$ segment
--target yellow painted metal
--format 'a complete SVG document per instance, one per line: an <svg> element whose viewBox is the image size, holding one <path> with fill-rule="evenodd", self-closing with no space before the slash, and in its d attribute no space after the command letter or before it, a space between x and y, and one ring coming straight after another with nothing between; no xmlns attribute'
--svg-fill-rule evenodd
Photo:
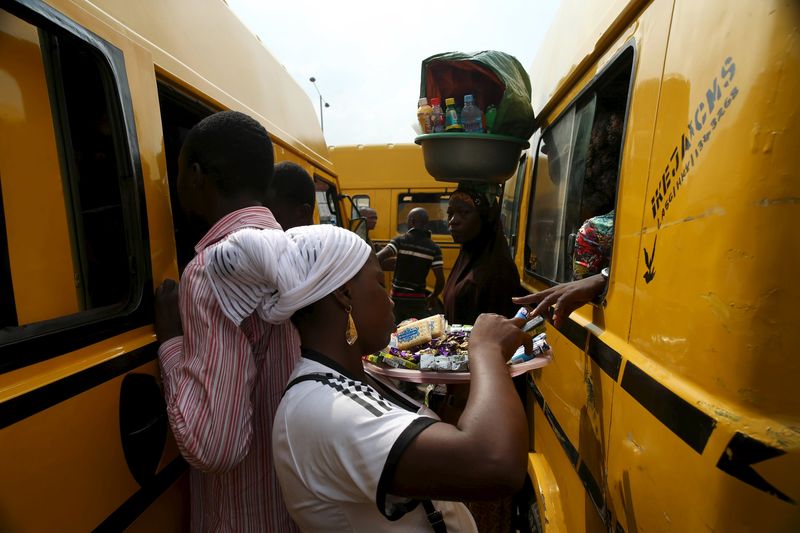
<svg viewBox="0 0 800 533"><path fill-rule="evenodd" d="M348 195L369 195L370 205L377 210L379 218L375 229L369 233L373 241L382 244L386 243L397 234L398 223L406 222L398 212L398 198L405 193L439 193L456 190L457 184L436 181L425 170L421 148L415 144L386 144L382 145L359 145L330 147L330 153L336 167L343 190ZM431 237L442 248L445 277L449 274L461 248L448 235L435 235ZM433 287L435 279L430 273L427 280L428 287ZM387 274L387 287L391 286L391 274Z"/></svg>
<svg viewBox="0 0 800 533"><path fill-rule="evenodd" d="M536 494L536 500L543 533L563 533L567 531L563 510L561 506L561 498L559 485L545 458L539 453L530 453L528 457L528 474L537 489Z"/></svg>
<svg viewBox="0 0 800 533"><path fill-rule="evenodd" d="M792 334L800 320L796 304L800 290L793 280L800 249L794 226L800 218L800 101L800 5L793 1L737 2L732 3L655 0L651 2L565 3L531 71L539 126L550 126L624 46L634 43L635 56L620 175L611 274L606 307L587 306L571 315L575 325L619 357L621 369L615 381L587 353L581 358L560 332L548 327L548 338L553 340L554 362L534 375L548 409L578 453L572 465L549 419L537 405L531 416L534 450L552 472L569 531L595 531L595 516L627 531L797 531L800 525L800 401L794 391L800 371ZM685 420L669 422L644 406L652 393L656 403L697 413L696 418L709 420L710 434L695 449L686 442L686 432L700 431ZM590 516L584 487L576 488L576 472L584 462L596 478L606 507ZM520 239L526 239L529 201L536 175L528 176L520 206ZM638 369L647 377L646 393L622 383ZM547 285L527 275L523 284L533 292ZM524 254L520 246L515 259L523 271Z"/></svg>

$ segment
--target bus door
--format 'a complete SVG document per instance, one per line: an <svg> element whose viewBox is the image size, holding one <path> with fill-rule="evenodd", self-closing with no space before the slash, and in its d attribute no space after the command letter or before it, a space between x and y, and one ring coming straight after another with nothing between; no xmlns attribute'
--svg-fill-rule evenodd
<svg viewBox="0 0 800 533"><path fill-rule="evenodd" d="M639 256L641 216L659 87L660 68L665 53L668 25L670 2L653 2L640 17L603 55L564 99L551 105L550 114L540 118L544 126L533 138L534 167L526 216L521 217L524 238L513 242L527 289L537 290L599 272L601 266L610 266L611 278L604 302L577 310L559 330L548 325L548 338L555 357L551 365L528 375L533 457L547 464L542 472L551 473L559 491L549 493L551 505L539 497L537 514L557 511L559 516L545 516L540 524L560 524L568 531L598 531L613 528L621 512L614 499L621 487L608 485L612 417L630 321L636 263ZM606 242L602 258L582 258L581 237L610 222L611 233L595 233ZM547 479L533 479L539 494L546 494Z"/></svg>
<svg viewBox="0 0 800 533"><path fill-rule="evenodd" d="M165 528L179 530L187 523L182 490L175 483L187 469L171 439L159 384L152 321L153 269L150 252L164 244L151 239L148 209L168 215L168 204L150 205L146 182L158 176L156 149L161 140L157 117L133 109L155 109L154 78L150 53L73 3L54 2L63 12L37 0L4 2L0 12L0 209L0 457L3 482L0 488L0 529L7 531L108 530Z"/></svg>

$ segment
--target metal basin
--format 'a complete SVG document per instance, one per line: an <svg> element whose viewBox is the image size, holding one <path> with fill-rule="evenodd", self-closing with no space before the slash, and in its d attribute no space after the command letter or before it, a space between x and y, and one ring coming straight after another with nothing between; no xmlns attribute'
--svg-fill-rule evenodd
<svg viewBox="0 0 800 533"><path fill-rule="evenodd" d="M426 169L430 175L439 181L455 182L462 181L487 181L500 184L512 176L516 170L522 150L529 147L528 141L513 137L490 134L464 133L433 133L419 136L415 139L415 143L421 145Z"/></svg>

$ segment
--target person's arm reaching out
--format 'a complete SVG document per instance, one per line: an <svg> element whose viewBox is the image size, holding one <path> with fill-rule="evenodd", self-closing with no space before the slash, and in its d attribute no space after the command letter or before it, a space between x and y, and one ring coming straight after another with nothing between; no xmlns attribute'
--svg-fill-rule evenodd
<svg viewBox="0 0 800 533"><path fill-rule="evenodd" d="M553 317L553 322L556 327L560 327L563 322L569 317L572 312L593 300L605 290L607 280L601 273L579 280L557 285L545 290L530 295L511 299L514 303L520 305L535 306L530 316L543 315L551 306L555 306Z"/></svg>

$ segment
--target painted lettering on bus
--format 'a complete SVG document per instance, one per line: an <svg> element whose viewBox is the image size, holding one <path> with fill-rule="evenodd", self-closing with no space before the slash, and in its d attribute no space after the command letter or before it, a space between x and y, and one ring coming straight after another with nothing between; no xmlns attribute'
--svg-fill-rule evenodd
<svg viewBox="0 0 800 533"><path fill-rule="evenodd" d="M705 99L697 104L685 130L681 133L663 168L661 176L651 197L651 213L659 228L669 208L703 150L708 144L712 134L724 116L726 111L740 92L733 82L737 68L732 57L726 57L720 70L720 74L713 79L705 94Z"/></svg>

